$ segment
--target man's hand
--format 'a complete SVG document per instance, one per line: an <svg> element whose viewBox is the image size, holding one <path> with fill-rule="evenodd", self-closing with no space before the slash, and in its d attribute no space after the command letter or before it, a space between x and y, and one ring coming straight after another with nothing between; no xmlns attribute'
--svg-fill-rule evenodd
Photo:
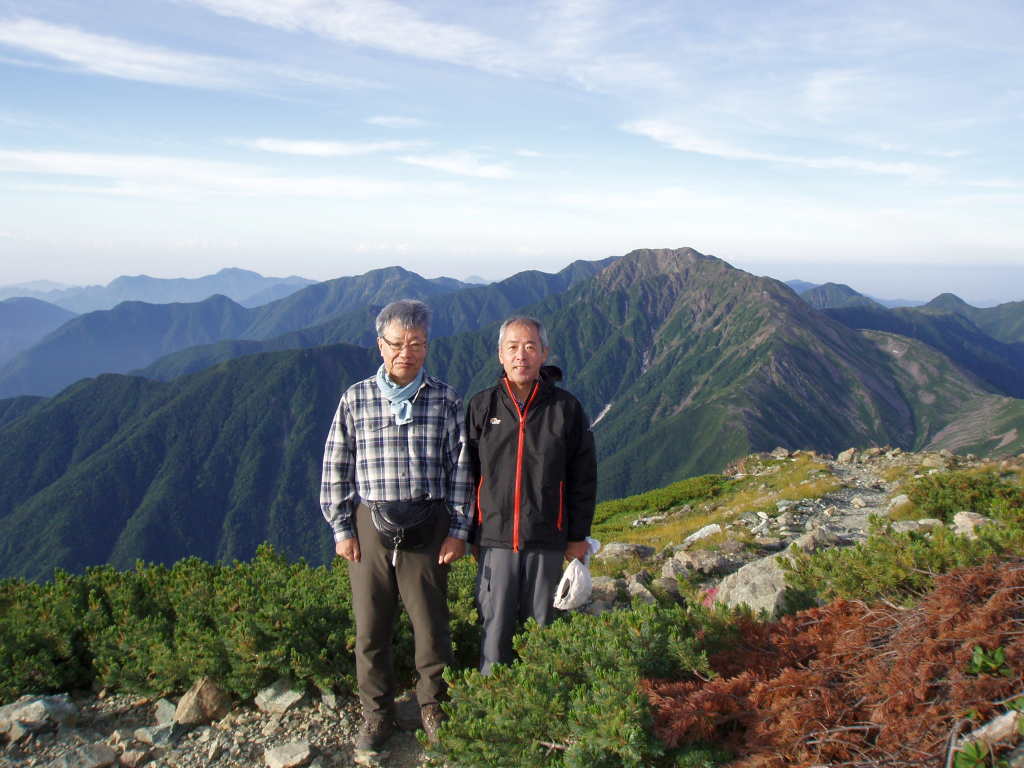
<svg viewBox="0 0 1024 768"><path fill-rule="evenodd" d="M438 564L450 564L462 557L465 553L465 541L449 536L444 541L440 550Z"/></svg>
<svg viewBox="0 0 1024 768"><path fill-rule="evenodd" d="M568 542L565 557L566 561L578 560L582 561L590 550L589 544L585 540L578 542Z"/></svg>
<svg viewBox="0 0 1024 768"><path fill-rule="evenodd" d="M360 562L360 549L358 539L354 537L336 543L336 554L352 562Z"/></svg>

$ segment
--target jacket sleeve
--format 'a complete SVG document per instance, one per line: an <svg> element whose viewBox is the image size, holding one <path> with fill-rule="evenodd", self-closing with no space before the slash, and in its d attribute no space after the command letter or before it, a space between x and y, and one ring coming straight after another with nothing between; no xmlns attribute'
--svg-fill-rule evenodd
<svg viewBox="0 0 1024 768"><path fill-rule="evenodd" d="M355 428L351 413L343 396L335 415L326 444L323 462L320 501L323 514L332 528L335 541L339 542L356 536L353 513L356 503L355 460Z"/></svg>
<svg viewBox="0 0 1024 768"><path fill-rule="evenodd" d="M595 511L597 484L597 465L595 444L589 421L579 400L573 400L573 417L567 440L566 495L567 504L568 540L574 542L582 541L590 534Z"/></svg>

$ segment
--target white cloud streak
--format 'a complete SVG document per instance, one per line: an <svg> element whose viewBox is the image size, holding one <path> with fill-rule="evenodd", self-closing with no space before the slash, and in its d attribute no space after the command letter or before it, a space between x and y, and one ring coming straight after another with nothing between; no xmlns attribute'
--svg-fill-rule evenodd
<svg viewBox="0 0 1024 768"><path fill-rule="evenodd" d="M370 142L304 141L268 138L237 142L247 147L268 152L294 155L324 157L341 157L391 151L405 151L426 145L424 141L378 141Z"/></svg>
<svg viewBox="0 0 1024 768"><path fill-rule="evenodd" d="M817 158L782 154L748 149L701 137L686 129L663 121L651 120L640 120L626 123L620 126L622 130L653 139L674 149L719 157L732 160L749 160L801 166L823 170L851 170L878 174L895 175L925 179L935 179L941 174L938 168L909 162L879 162L842 156Z"/></svg>
<svg viewBox="0 0 1024 768"><path fill-rule="evenodd" d="M491 179L505 179L510 178L515 174L507 163L493 164L484 164L479 156L469 153L452 153L444 156L406 156L398 159L410 164L429 168L463 176Z"/></svg>
<svg viewBox="0 0 1024 768"><path fill-rule="evenodd" d="M367 84L357 79L211 56L181 52L137 43L32 19L23 19L16 21L0 22L0 44L57 60L77 70L122 79L166 85L211 89L262 88L261 81L269 75L276 78L339 87L354 87Z"/></svg>
<svg viewBox="0 0 1024 768"><path fill-rule="evenodd" d="M348 176L294 176L276 175L266 169L235 163L197 160L174 157L0 150L0 173L29 175L7 186L16 188L102 194L189 199L208 194L246 197L297 196L363 198L372 196L409 193L409 185ZM72 177L77 181L71 182L60 177Z"/></svg>
<svg viewBox="0 0 1024 768"><path fill-rule="evenodd" d="M366 122L370 124L395 129L425 127L435 126L436 124L415 118L411 118L394 116L375 116L367 119Z"/></svg>

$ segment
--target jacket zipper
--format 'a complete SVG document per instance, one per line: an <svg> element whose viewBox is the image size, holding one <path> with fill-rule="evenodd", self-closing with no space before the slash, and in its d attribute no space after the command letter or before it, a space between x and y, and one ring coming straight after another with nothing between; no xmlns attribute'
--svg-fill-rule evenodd
<svg viewBox="0 0 1024 768"><path fill-rule="evenodd" d="M513 551L519 552L520 511L522 468L525 432L525 420L531 403L539 387L535 384L530 396L523 409L520 409L507 378L505 383L519 416L519 428L514 505Z"/></svg>
<svg viewBox="0 0 1024 768"><path fill-rule="evenodd" d="M557 527L560 532L563 526L563 491L564 481L559 481L559 511Z"/></svg>
<svg viewBox="0 0 1024 768"><path fill-rule="evenodd" d="M480 500L482 485L482 480L483 480L482 476L478 482L477 495L477 503L478 523L482 526L482 509L480 504Z"/></svg>

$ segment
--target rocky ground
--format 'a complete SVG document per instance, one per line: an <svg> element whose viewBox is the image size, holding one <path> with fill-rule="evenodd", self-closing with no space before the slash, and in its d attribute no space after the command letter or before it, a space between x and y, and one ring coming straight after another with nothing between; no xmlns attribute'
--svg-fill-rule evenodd
<svg viewBox="0 0 1024 768"><path fill-rule="evenodd" d="M232 704L224 693L200 681L179 702L88 692L49 697L27 697L0 710L0 765L48 768L102 768L113 765L129 768L268 766L272 768L330 768L360 764L408 767L424 765L423 751L413 732L420 727L418 708L411 693L399 701L400 730L380 754L355 752L352 743L360 722L358 700L325 694L309 699L281 683L261 693L253 704ZM825 547L848 546L866 538L869 514L887 517L905 498L899 492L900 478L983 464L975 457L959 458L947 453L914 454L875 448L859 454L851 449L834 459L807 453L823 467L804 483L825 480L829 490L821 496L779 498L763 484L757 512L722 509L722 521L695 532L683 544L658 551L639 544L609 543L597 557L641 564L623 579L595 578L592 599L580 609L590 614L628 609L633 599L651 602L662 592L679 595L678 574L698 581L707 598L735 605L741 602L771 611L780 606L785 584L775 556L793 544L809 553ZM733 465L725 474L735 479L766 477L797 457L781 449L770 455L755 455ZM958 531L969 534L984 519L966 510L955 518ZM926 530L942 522L921 520L893 523L902 530ZM998 465L1004 469L1024 467L1024 458L1004 457ZM703 549L700 540L714 536L715 546ZM639 521L655 526L664 516Z"/></svg>

